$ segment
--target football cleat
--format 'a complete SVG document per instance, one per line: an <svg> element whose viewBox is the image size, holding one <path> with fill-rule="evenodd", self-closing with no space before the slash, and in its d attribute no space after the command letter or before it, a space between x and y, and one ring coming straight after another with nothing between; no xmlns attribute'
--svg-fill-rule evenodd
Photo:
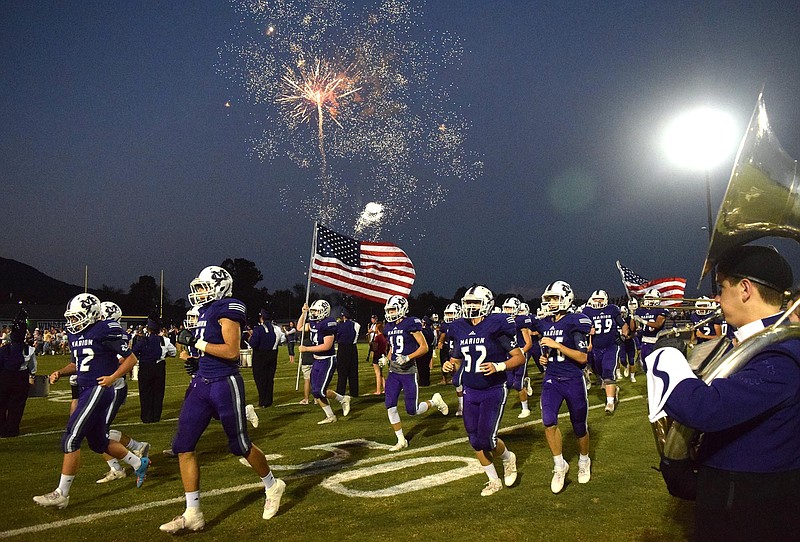
<svg viewBox="0 0 800 542"><path fill-rule="evenodd" d="M318 422L316 424L321 425L333 423L337 421L337 418L334 414L333 416L329 416Z"/></svg>
<svg viewBox="0 0 800 542"><path fill-rule="evenodd" d="M149 457L149 453L151 445L147 442L140 442L141 446L137 451L133 452L134 454L135 455L141 458L145 457Z"/></svg>
<svg viewBox="0 0 800 542"><path fill-rule="evenodd" d="M395 445L389 448L390 451L398 451L408 447L408 440L404 438L403 439L398 441Z"/></svg>
<svg viewBox="0 0 800 542"><path fill-rule="evenodd" d="M517 478L516 455L512 452L510 452L511 456L508 460L503 460L504 482L507 487L509 487L513 485Z"/></svg>
<svg viewBox="0 0 800 542"><path fill-rule="evenodd" d="M628 378L630 375L630 369L628 365L627 364L624 368L623 374L625 378Z"/></svg>
<svg viewBox="0 0 800 542"><path fill-rule="evenodd" d="M579 461L578 468L579 468L578 475L578 483L584 484L590 481L591 475L591 460L589 459L584 463Z"/></svg>
<svg viewBox="0 0 800 542"><path fill-rule="evenodd" d="M615 374L616 379L618 380L622 379L622 374L619 368L617 368Z"/></svg>
<svg viewBox="0 0 800 542"><path fill-rule="evenodd" d="M175 457L178 455L170 448L168 449L164 449L162 452L162 454L168 457Z"/></svg>
<svg viewBox="0 0 800 542"><path fill-rule="evenodd" d="M52 492L44 495L33 497L33 501L37 504L44 507L55 507L59 509L66 508L69 502L69 496L63 496L59 488Z"/></svg>
<svg viewBox="0 0 800 542"><path fill-rule="evenodd" d="M522 410L518 416L518 419L523 419L528 417L532 414L531 413L530 409L522 409Z"/></svg>
<svg viewBox="0 0 800 542"><path fill-rule="evenodd" d="M630 381L631 383L635 383L637 382L635 377L634 374L631 374L630 377Z"/></svg>
<svg viewBox="0 0 800 542"><path fill-rule="evenodd" d="M195 532L203 529L205 525L203 514L199 511L191 514L188 510L184 514L176 517L171 521L160 526L161 531L173 534L186 530Z"/></svg>
<svg viewBox="0 0 800 542"><path fill-rule="evenodd" d="M309 400L305 398L303 400L302 398L299 402L300 405L306 405L310 404Z"/></svg>
<svg viewBox="0 0 800 542"><path fill-rule="evenodd" d="M286 485L284 481L280 479L276 479L272 487L265 490L266 496L262 518L266 520L273 518L277 513L279 508L281 498L285 491Z"/></svg>
<svg viewBox="0 0 800 542"><path fill-rule="evenodd" d="M105 476L100 479L96 480L96 484L101 484L120 479L124 478L128 475L125 470L119 470L111 469Z"/></svg>
<svg viewBox="0 0 800 542"><path fill-rule="evenodd" d="M457 417L463 417L463 409L458 409L455 415Z"/></svg>
<svg viewBox="0 0 800 542"><path fill-rule="evenodd" d="M530 377L525 377L523 380L523 386L526 392L529 396L533 396L533 390Z"/></svg>
<svg viewBox="0 0 800 542"><path fill-rule="evenodd" d="M341 401L341 404L343 412L343 416L345 416L345 417L349 414L351 407L351 397L348 395L344 395Z"/></svg>
<svg viewBox="0 0 800 542"><path fill-rule="evenodd" d="M448 415L449 411L449 407L443 399L440 393L436 392L431 398L431 402L444 416Z"/></svg>
<svg viewBox="0 0 800 542"><path fill-rule="evenodd" d="M556 467L553 470L553 476L551 482L551 491L556 494L560 492L564 487L566 475L569 470L569 464L565 462L563 468L560 469Z"/></svg>
<svg viewBox="0 0 800 542"><path fill-rule="evenodd" d="M492 495L496 493L502 489L503 485L500 479L496 478L497 479L490 479L485 485L481 492L481 496L488 496Z"/></svg>
<svg viewBox="0 0 800 542"><path fill-rule="evenodd" d="M140 467L134 471L136 475L137 479L136 484L137 488L140 488L145 480L147 471L150 464L150 461L148 457L142 457Z"/></svg>
<svg viewBox="0 0 800 542"><path fill-rule="evenodd" d="M246 418L251 425L255 428L257 428L259 424L259 418L255 410L255 408L251 403L246 406Z"/></svg>
<svg viewBox="0 0 800 542"><path fill-rule="evenodd" d="M612 403L606 403L605 410L606 415L611 415L614 413L615 409L615 405L612 401Z"/></svg>

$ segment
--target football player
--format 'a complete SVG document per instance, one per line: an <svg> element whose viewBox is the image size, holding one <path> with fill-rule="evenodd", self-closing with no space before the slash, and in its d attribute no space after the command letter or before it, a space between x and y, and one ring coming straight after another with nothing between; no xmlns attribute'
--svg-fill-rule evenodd
<svg viewBox="0 0 800 542"><path fill-rule="evenodd" d="M623 349L624 351L622 356L623 376L630 379L632 383L636 383L635 372L635 364L640 348L640 334L636 332L637 327L634 318L635 312L638 308L638 301L634 298L630 298L627 304L627 311L623 315L629 330L628 339L624 340Z"/></svg>
<svg viewBox="0 0 800 542"><path fill-rule="evenodd" d="M574 434L577 440L580 457L579 462L578 483L587 483L591 477L591 461L589 457L588 400L583 373L583 369L587 362L588 336L592 328L592 321L583 314L569 312L574 296L571 286L563 281L556 281L547 286L542 296L542 305L546 307L552 316L540 321L542 355L539 362L546 367L541 395L542 418L546 439L553 456L554 464L551 491L556 494L562 490L569 467L562 454L562 435L558 426L558 414L562 403L566 401Z"/></svg>
<svg viewBox="0 0 800 542"><path fill-rule="evenodd" d="M92 294L84 293L75 296L68 302L65 313L66 327L74 361L50 375L50 382L55 383L62 375L78 374L79 397L75 411L71 414L62 438L63 459L60 480L57 488L52 492L33 498L34 502L45 507L65 508L69 502L69 492L80 463L80 448L84 438L88 441L90 448L97 453L105 453L132 466L137 478L137 487L142 487L149 464L149 458L136 456L117 441L108 439L106 417L114 399L113 384L136 364L137 360L130 350L124 332L115 320L102 320L100 300Z"/></svg>
<svg viewBox="0 0 800 542"><path fill-rule="evenodd" d="M186 502L186 511L160 527L163 532L199 531L206 525L200 506L200 469L195 451L197 443L214 415L218 416L227 437L229 450L235 455L244 457L261 478L265 488L265 501L262 518L270 520L277 512L286 486L282 480L275 478L263 452L251 442L247 432L245 403L245 386L238 367L242 330L246 325L246 308L242 302L232 297L233 279L228 271L218 266L207 266L190 283L189 302L198 308L198 319L195 329L182 329L176 341L199 352L197 375L192 379L179 416L177 433L173 443L173 451L177 453Z"/></svg>
<svg viewBox="0 0 800 542"><path fill-rule="evenodd" d="M694 334L697 345L710 340L718 338L722 336L722 326L719 318L717 317L701 325L695 329ZM690 316L690 320L693 326L705 320L715 312L717 308L715 302L708 297L702 296L696 303L696 309Z"/></svg>
<svg viewBox="0 0 800 542"><path fill-rule="evenodd" d="M448 333L450 324L460 317L461 313L461 308L459 304L455 303L451 303L444 309L444 321L440 326L440 333L438 343L438 347L440 351L440 357L443 366L449 359L453 348L453 342L452 338ZM455 388L458 402L458 407L455 416L460 418L463 414L463 388L461 384L461 373L464 371L460 369L452 376L452 383ZM443 371L443 375L450 374Z"/></svg>
<svg viewBox="0 0 800 542"><path fill-rule="evenodd" d="M593 330L591 339L592 347L592 356L596 365L596 372L600 375L606 394L606 403L605 412L610 415L614 413L618 396L618 388L616 382L616 369L621 349L621 344L627 337L629 332L627 324L623 320L619 307L613 303L609 305L607 293L603 290L595 290L591 295L583 312L593 322Z"/></svg>
<svg viewBox="0 0 800 542"><path fill-rule="evenodd" d="M408 442L404 435L397 406L400 392L404 392L405 408L408 415L423 414L434 406L444 415L448 414L449 408L439 393L435 393L429 401L418 402L419 392L417 373L416 358L423 356L428 352L428 345L422 333L422 323L419 318L407 315L408 309L408 300L398 295L392 295L385 304L385 318L386 322L384 333L389 344L388 353L389 373L385 382L385 404L390 422L397 438L397 443L389 449L393 451L398 451L408 446Z"/></svg>
<svg viewBox="0 0 800 542"><path fill-rule="evenodd" d="M637 328L641 330L641 341L640 360L644 368L646 357L654 350L654 346L657 339L658 332L663 328L669 315L669 311L665 308L661 307L660 294L657 289L650 289L644 295L642 301L643 306L637 309L634 314L634 321ZM632 371L631 376L631 381L635 382Z"/></svg>
<svg viewBox="0 0 800 542"><path fill-rule="evenodd" d="M128 435L110 427L119 410L126 400L128 391L127 382L124 375L113 384L114 398L106 414L106 422L109 438L119 442L129 450L140 457L149 456L150 444L146 442L139 442ZM105 483L126 477L126 472L117 459L107 454L102 454L110 468L109 472L103 477L97 480L98 484ZM101 316L103 320L112 320L120 323L122 312L120 307L115 302L105 301L101 303ZM123 332L126 341L130 340L127 334Z"/></svg>
<svg viewBox="0 0 800 542"><path fill-rule="evenodd" d="M336 365L335 348L335 339L338 325L335 319L330 316L330 304L325 300L321 299L313 302L311 306L304 305L296 328L309 332L312 345L301 345L298 351L312 353L314 358L310 379L312 395L325 414L325 418L317 423L321 425L336 422L337 418L333 412L329 399L335 399L341 404L343 416L347 416L350 412L351 400L350 396L339 394L327 388L331 382Z"/></svg>
<svg viewBox="0 0 800 542"><path fill-rule="evenodd" d="M532 346L531 329L532 322L529 315L520 314L520 308L521 304L518 298L514 297L510 297L503 303L502 308L505 314L513 317L516 328L516 343L522 352L524 361L523 364L515 368L506 370L507 386L512 389L517 390L521 405L521 411L517 418L523 419L532 415L528 405L528 395L526 383L527 375L527 365L528 353Z"/></svg>
<svg viewBox="0 0 800 542"><path fill-rule="evenodd" d="M471 445L488 478L488 482L481 492L481 496L489 496L501 490L504 484L510 487L517 479L516 456L497 435L508 394L506 372L524 365L524 355L516 343L517 327L513 316L502 313L493 313L494 301L493 293L486 287L478 285L468 289L461 300L462 317L451 324L450 331L455 345L445 368L450 370L463 367L462 382L464 389L464 424ZM493 460L499 456L502 461L504 478L501 482Z"/></svg>

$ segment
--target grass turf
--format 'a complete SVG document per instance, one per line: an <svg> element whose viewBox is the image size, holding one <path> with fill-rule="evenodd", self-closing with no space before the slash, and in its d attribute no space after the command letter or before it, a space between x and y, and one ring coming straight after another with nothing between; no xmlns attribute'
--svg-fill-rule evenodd
<svg viewBox="0 0 800 542"><path fill-rule="evenodd" d="M263 487L257 476L230 454L220 424L213 420L198 446L201 475L202 506L207 523L204 531L190 536L198 540L266 536L284 542L324 536L340 540L471 540L489 535L498 540L682 540L691 536L691 504L670 497L656 468L658 460L646 414L644 376L637 383L621 382L620 403L614 416L605 416L600 389L594 387L589 391L592 479L589 484L577 484L577 452L567 417L559 422L564 436L564 456L572 464L566 487L558 496L549 491L552 463L536 407L539 387L535 385L532 417L518 420L519 402L512 392L503 418L501 437L517 456L518 483L486 499L479 494L487 478L476 465L461 420L454 417L456 402L453 386L435 385L419 389L422 400L439 391L451 407L447 418L435 410L417 417L406 416L401 402L401 419L411 446L397 454L379 446L395 443L381 396L365 395L353 399L351 415L342 419L339 404L333 404L340 421L323 427L316 424L324 415L318 406L297 404L303 393L294 390L296 369L282 349L275 384L275 405L257 411L261 419L258 429L249 428L250 437L268 456L276 475L288 483L277 517L262 521ZM167 360L167 390L161 423L140 424L136 381L129 383L129 396L112 427L151 443L152 466L142 489L137 489L129 467L127 479L96 485L109 467L83 443L81 468L71 489L69 506L63 510L39 508L31 497L51 491L57 484L61 465L60 436L68 417L69 387L66 378L52 387L49 398L29 398L18 438L0 440L0 538L19 540L135 540L166 536L157 527L183 511L184 504L177 459L162 456L161 450L169 446L188 380L180 360ZM68 363L67 355L39 357L39 374L46 374ZM360 361L361 394L374 391L373 366ZM249 403L257 397L250 369L243 369ZM437 368L431 380L438 381Z"/></svg>

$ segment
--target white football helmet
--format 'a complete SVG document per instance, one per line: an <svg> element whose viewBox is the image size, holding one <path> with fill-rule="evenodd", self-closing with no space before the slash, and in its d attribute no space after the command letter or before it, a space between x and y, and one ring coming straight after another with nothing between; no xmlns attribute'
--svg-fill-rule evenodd
<svg viewBox="0 0 800 542"><path fill-rule="evenodd" d="M450 323L459 318L460 318L461 308L457 303L451 303L446 306L444 313L444 323Z"/></svg>
<svg viewBox="0 0 800 542"><path fill-rule="evenodd" d="M644 295L642 300L643 306L648 307L656 307L660 305L660 293L655 289L649 289Z"/></svg>
<svg viewBox="0 0 800 542"><path fill-rule="evenodd" d="M197 325L199 317L199 310L197 306L193 306L186 312L186 316L184 322L184 326L187 330L194 329Z"/></svg>
<svg viewBox="0 0 800 542"><path fill-rule="evenodd" d="M320 299L313 302L309 308L309 319L313 321L317 321L326 318L330 315L331 309L330 305L325 299Z"/></svg>
<svg viewBox="0 0 800 542"><path fill-rule="evenodd" d="M385 320L388 322L394 322L400 320L406 316L408 311L408 299L398 295L392 295L387 301L384 308L385 312Z"/></svg>
<svg viewBox="0 0 800 542"><path fill-rule="evenodd" d="M494 306L494 295L487 287L478 285L468 289L463 296L461 301L462 313L462 317L469 319L475 318L484 317L491 313Z"/></svg>
<svg viewBox="0 0 800 542"><path fill-rule="evenodd" d="M547 286L542 296L542 305L546 307L551 314L557 312L565 312L569 310L574 300L574 294L570 285L563 281L555 281Z"/></svg>
<svg viewBox="0 0 800 542"><path fill-rule="evenodd" d="M717 306L715 301L706 296L701 296L696 303L696 314L701 316L706 315L710 315L716 310Z"/></svg>
<svg viewBox="0 0 800 542"><path fill-rule="evenodd" d="M608 307L608 293L604 290L597 290L593 291L587 303L589 307L596 309L602 309Z"/></svg>
<svg viewBox="0 0 800 542"><path fill-rule="evenodd" d="M120 322L122 316L122 312L120 307L116 303L108 301L101 302L101 315L103 320L112 320Z"/></svg>
<svg viewBox="0 0 800 542"><path fill-rule="evenodd" d="M639 307L638 300L635 298L630 298L627 304L628 309L632 315Z"/></svg>
<svg viewBox="0 0 800 542"><path fill-rule="evenodd" d="M73 297L68 303L64 314L66 321L66 328L70 333L77 334L81 332L93 323L102 319L101 312L101 302L95 295L87 293L82 293Z"/></svg>
<svg viewBox="0 0 800 542"><path fill-rule="evenodd" d="M518 314L523 315L529 315L530 313L530 308L528 304L523 302L521 302L519 307Z"/></svg>
<svg viewBox="0 0 800 542"><path fill-rule="evenodd" d="M434 322L438 322L439 320L439 316L437 313L433 313L431 317L432 321Z"/></svg>
<svg viewBox="0 0 800 542"><path fill-rule="evenodd" d="M188 298L192 306L203 305L211 301L219 300L227 297L231 297L232 293L233 279L229 272L224 268L217 266L208 266L201 271L195 279L191 281Z"/></svg>
<svg viewBox="0 0 800 542"><path fill-rule="evenodd" d="M515 315L519 314L520 304L521 304L518 298L514 297L510 297L503 303L502 308L503 312L510 315Z"/></svg>
<svg viewBox="0 0 800 542"><path fill-rule="evenodd" d="M623 305L623 306L620 307L620 311L621 315L624 319L627 319L629 315L629 311L628 307Z"/></svg>

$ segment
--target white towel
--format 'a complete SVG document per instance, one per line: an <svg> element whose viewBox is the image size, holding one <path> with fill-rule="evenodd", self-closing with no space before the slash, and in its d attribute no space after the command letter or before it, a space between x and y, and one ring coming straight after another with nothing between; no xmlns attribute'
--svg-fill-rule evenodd
<svg viewBox="0 0 800 542"><path fill-rule="evenodd" d="M668 415L664 412L664 407L669 397L677 385L684 380L690 378L697 378L691 369L685 356L677 349L670 347L665 347L654 351L646 359L649 419L652 423Z"/></svg>

